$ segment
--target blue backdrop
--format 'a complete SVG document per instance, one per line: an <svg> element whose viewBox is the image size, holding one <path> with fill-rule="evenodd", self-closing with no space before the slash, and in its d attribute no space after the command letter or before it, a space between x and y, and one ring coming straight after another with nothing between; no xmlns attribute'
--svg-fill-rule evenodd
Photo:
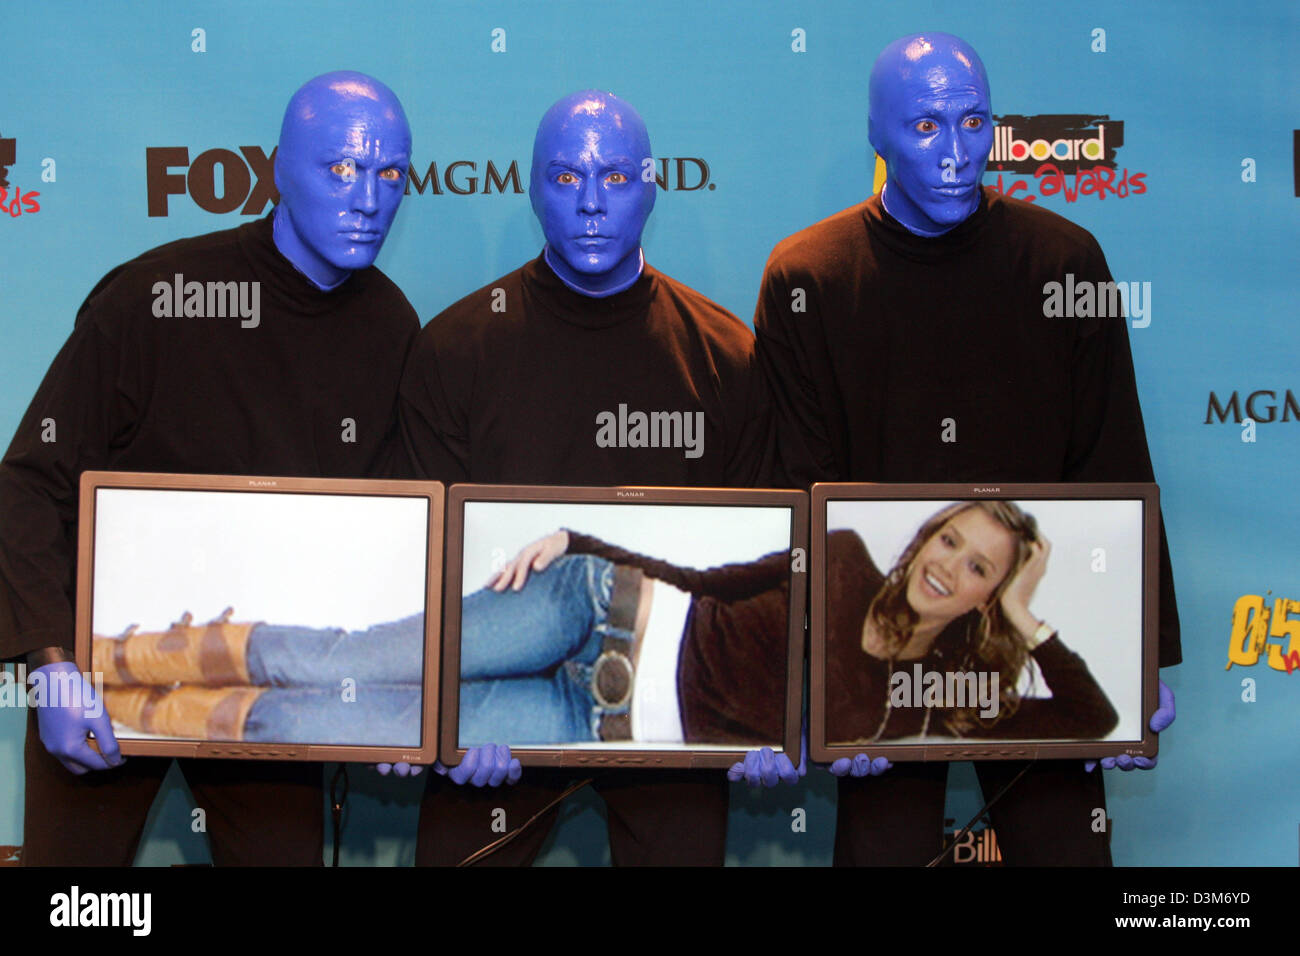
<svg viewBox="0 0 1300 956"><path fill-rule="evenodd" d="M396 90L413 125L415 178L379 261L425 319L536 254L542 243L524 191L533 133L543 110L562 94L592 86L613 90L640 109L668 177L644 238L649 262L750 320L766 255L785 236L870 194L875 161L866 137L867 72L876 53L894 37L923 29L945 29L969 40L987 64L995 112L1013 132L1105 126L1110 168L1036 177L1042 163L1003 164L1001 188L1042 203L1095 233L1117 281L1150 283L1149 324L1130 332L1152 457L1162 492L1182 615L1185 663L1163 674L1178 694L1178 721L1163 738L1155 772L1109 775L1114 855L1118 864L1295 864L1300 850L1300 672L1286 672L1282 655L1300 648L1300 623L1286 630L1287 599L1300 603L1300 409L1296 409L1300 230L1300 57L1300 8L1293 2L1135 4L1106 0L1057 8L1029 2L613 3L397 2L369 8L341 2L148 3L47 3L8 8L0 112L0 164L12 159L0 235L0 436L7 442L91 286L112 266L162 242L247 222L241 210L211 213L199 205L234 205L256 180L239 147L274 148L286 98L307 78L338 67L371 72ZM815 770L804 787L760 794L735 789L727 858L738 864L828 863L835 818L831 777ZM347 864L411 862L417 787L355 769L342 857ZM189 794L169 785L155 809L140 863L204 862L204 838L190 831ZM0 845L21 842L23 711L0 707ZM547 864L608 861L597 799L577 797L542 857ZM189 189L166 197L166 214L149 216L146 149L187 148ZM1227 667L1234 605L1252 593L1271 614L1258 662ZM954 771L949 816L965 818L980 805L969 766ZM793 809L806 809L806 832L791 830Z"/></svg>

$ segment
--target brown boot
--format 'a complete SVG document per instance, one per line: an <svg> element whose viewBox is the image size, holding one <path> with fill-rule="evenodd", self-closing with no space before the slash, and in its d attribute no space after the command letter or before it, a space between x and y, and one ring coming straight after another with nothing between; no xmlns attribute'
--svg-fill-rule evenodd
<svg viewBox="0 0 1300 956"><path fill-rule="evenodd" d="M187 612L165 632L137 632L133 626L118 639L94 634L92 644L92 670L102 674L105 685L149 685L166 687L176 683L200 684L210 686L247 685L250 681L247 663L247 644L255 623L232 623L229 619L234 610L228 607L219 618L204 625L192 626L192 616Z"/></svg>
<svg viewBox="0 0 1300 956"><path fill-rule="evenodd" d="M254 703L268 688L246 687L215 688L185 686L170 689L157 687L135 688L106 687L103 696L108 715L116 722L146 733L188 739L222 741L242 741L246 719Z"/></svg>

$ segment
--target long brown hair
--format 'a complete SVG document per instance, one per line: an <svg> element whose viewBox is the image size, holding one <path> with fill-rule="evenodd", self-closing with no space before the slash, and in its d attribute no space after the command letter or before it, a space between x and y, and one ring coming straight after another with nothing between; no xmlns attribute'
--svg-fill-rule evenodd
<svg viewBox="0 0 1300 956"><path fill-rule="evenodd" d="M980 508L1015 536L1016 555L1012 565L994 590L985 609L968 613L969 622L948 669L996 671L999 675L999 705L996 717L980 718L978 705L956 708L946 722L948 730L959 737L976 725L991 726L1017 709L1020 697L1016 686L1029 658L1029 649L1023 637L1007 621L1001 606L1002 594L1031 554L1031 545L1038 537L1036 520L1013 502L998 500L961 501L945 507L924 522L900 556L869 606L867 617L882 638L892 661L907 643L920 617L907 601L907 578L920 550L947 522L971 508Z"/></svg>

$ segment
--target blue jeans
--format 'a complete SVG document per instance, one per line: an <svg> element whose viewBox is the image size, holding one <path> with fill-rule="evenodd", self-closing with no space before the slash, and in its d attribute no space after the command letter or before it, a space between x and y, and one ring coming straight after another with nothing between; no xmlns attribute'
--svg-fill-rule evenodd
<svg viewBox="0 0 1300 956"><path fill-rule="evenodd" d="M248 648L250 683L270 688L256 700L245 722L244 740L265 743L299 743L419 747L422 709L424 614L417 614L395 622L382 623L360 632L260 624L251 633Z"/></svg>
<svg viewBox="0 0 1300 956"><path fill-rule="evenodd" d="M423 684L424 618L422 612L397 621L384 623L359 631L260 624L255 627L250 638L247 657L251 684L259 686L287 686L322 685L337 687L347 678L357 684Z"/></svg>
<svg viewBox="0 0 1300 956"><path fill-rule="evenodd" d="M607 634L627 641L630 652L633 633L609 624L608 615L614 584L614 564L592 555L564 555L542 572L531 572L523 589L498 593L486 588L462 599L459 723L459 746L467 747L493 743L533 745L597 740L601 716L627 711L600 707L591 690L591 673Z"/></svg>
<svg viewBox="0 0 1300 956"><path fill-rule="evenodd" d="M632 633L607 622L614 581L614 564L591 555L565 555L541 572L532 572L520 592L484 589L463 598L461 622L460 742L465 747L495 743L526 745L597 740L601 716L626 712L627 707L607 709L598 705L590 688L592 669L607 634L631 642ZM252 685L270 687L254 705L245 723L246 741L417 746L419 742L424 615L415 615L355 632L290 626L257 625L249 641L248 666Z"/></svg>
<svg viewBox="0 0 1300 956"><path fill-rule="evenodd" d="M253 705L245 721L243 739L251 742L383 746L415 748L421 745L422 692L418 684L359 686L354 696L347 698L339 687L273 687L264 692Z"/></svg>

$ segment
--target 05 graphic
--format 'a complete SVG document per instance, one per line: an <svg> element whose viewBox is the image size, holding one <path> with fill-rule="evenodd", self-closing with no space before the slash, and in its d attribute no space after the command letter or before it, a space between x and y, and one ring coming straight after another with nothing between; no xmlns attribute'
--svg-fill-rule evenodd
<svg viewBox="0 0 1300 956"><path fill-rule="evenodd" d="M1269 668L1289 674L1300 669L1300 601L1281 597L1274 599L1270 610L1264 596L1256 594L1241 595L1234 605L1226 670L1234 666L1254 666L1264 654Z"/></svg>

